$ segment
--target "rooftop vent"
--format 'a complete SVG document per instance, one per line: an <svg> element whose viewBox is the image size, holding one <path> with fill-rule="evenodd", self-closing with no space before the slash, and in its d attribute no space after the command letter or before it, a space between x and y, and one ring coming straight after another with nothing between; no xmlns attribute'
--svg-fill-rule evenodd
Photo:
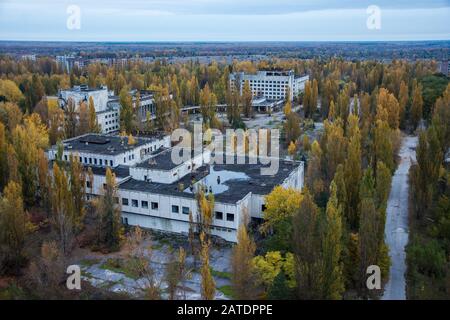
<svg viewBox="0 0 450 320"><path fill-rule="evenodd" d="M102 136L93 135L89 135L84 137L83 137L78 140L82 143L84 143L87 145L88 143L95 144L103 145L109 143L110 143L110 139L107 138Z"/></svg>

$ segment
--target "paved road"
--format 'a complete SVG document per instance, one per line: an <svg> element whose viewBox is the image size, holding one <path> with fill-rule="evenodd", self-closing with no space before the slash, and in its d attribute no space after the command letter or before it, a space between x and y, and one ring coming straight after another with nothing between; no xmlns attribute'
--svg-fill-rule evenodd
<svg viewBox="0 0 450 320"><path fill-rule="evenodd" d="M418 137L407 136L403 138L399 154L401 158L399 165L393 176L390 193L387 206L387 216L385 230L385 239L388 246L391 260L390 274L382 299L385 300L406 300L406 284L405 280L406 268L406 259L405 247L408 242L408 197L409 189L408 174L412 161L416 161L416 157L415 148L418 142Z"/></svg>

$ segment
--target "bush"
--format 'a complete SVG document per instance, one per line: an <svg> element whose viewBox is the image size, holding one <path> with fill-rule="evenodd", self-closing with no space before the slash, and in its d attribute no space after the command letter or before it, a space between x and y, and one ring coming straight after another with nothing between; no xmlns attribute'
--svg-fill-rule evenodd
<svg viewBox="0 0 450 320"><path fill-rule="evenodd" d="M446 259L445 252L436 240L431 240L427 242L422 242L416 239L407 247L407 255L408 265L411 269L411 274L414 274L414 270L418 272L425 275L436 278L441 278L445 276L445 271Z"/></svg>

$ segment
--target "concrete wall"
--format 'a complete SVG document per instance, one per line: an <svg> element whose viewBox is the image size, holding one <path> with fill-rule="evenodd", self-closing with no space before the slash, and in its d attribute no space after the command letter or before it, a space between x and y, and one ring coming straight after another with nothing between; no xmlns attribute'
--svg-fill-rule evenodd
<svg viewBox="0 0 450 320"><path fill-rule="evenodd" d="M185 212L191 211L195 222L198 216L197 200L190 198L180 197L167 195L153 194L137 191L123 190L119 188L120 200L122 207L122 218L131 225L138 225L145 228L155 229L167 232L182 233L187 234L189 230L189 214L183 213L183 207L188 208ZM222 212L223 216L221 220L214 216L211 229L211 234L223 237L226 241L236 242L236 232L240 219L236 205L215 202L215 212ZM234 221L227 221L227 214L234 214ZM152 209L152 202L158 203L158 209ZM172 206L178 206L178 213L173 212ZM142 201L147 201L148 208L143 207ZM124 198L128 200L128 205L122 204ZM137 206L133 206L133 200L137 200Z"/></svg>

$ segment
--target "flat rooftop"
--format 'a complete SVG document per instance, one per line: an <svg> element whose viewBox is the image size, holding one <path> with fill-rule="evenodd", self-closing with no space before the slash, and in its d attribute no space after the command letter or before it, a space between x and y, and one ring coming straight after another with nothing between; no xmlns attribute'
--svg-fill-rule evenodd
<svg viewBox="0 0 450 320"><path fill-rule="evenodd" d="M172 148L167 148L153 152L154 156L149 159L136 164L136 167L141 168L167 171L171 170L182 164L175 164L172 160L171 156ZM202 152L196 152L195 153L193 149L191 153L191 159Z"/></svg>
<svg viewBox="0 0 450 320"><path fill-rule="evenodd" d="M104 155L117 155L132 150L137 147L144 145L153 141L149 138L142 138L134 137L136 143L132 145L128 145L128 137L113 136L97 134L87 134L63 141L64 146L64 150L76 151L86 153L92 153Z"/></svg>
<svg viewBox="0 0 450 320"><path fill-rule="evenodd" d="M299 162L286 161L280 159L278 172L274 175L270 176L266 175L261 175L260 168L268 166L259 164L248 164L248 160L245 164L223 164L205 165L199 168L194 172L171 184L149 182L132 179L127 180L119 185L119 189L144 192L174 196L189 198L195 198L195 187L202 183L208 191L211 185L211 190L217 202L234 204L250 192L260 195L265 195L271 192L275 186L282 184L292 171L297 168L300 164ZM183 188L180 191L180 184ZM220 177L220 181L216 178Z"/></svg>
<svg viewBox="0 0 450 320"><path fill-rule="evenodd" d="M116 177L121 178L125 178L129 176L130 175L129 168L128 166L120 165L113 168L110 168L113 173L114 173ZM96 166L88 166L84 165L85 170L86 170L90 167L94 175L98 175L105 176L106 174L106 170L108 170L104 167Z"/></svg>

